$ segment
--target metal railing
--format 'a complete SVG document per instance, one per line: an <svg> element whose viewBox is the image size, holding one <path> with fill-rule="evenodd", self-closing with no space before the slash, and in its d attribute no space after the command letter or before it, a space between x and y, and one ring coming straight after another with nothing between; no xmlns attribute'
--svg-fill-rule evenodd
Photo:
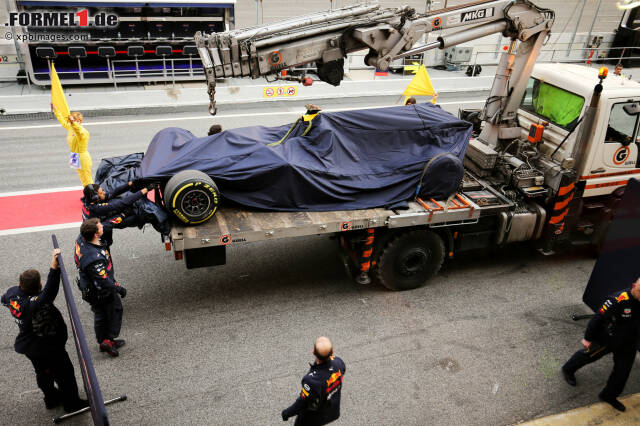
<svg viewBox="0 0 640 426"><path fill-rule="evenodd" d="M204 73L201 67L199 58L189 56L182 58L132 59L112 60L107 59L107 65L104 69L96 70L87 70L78 65L78 70L68 71L57 71L63 82L73 80L82 80L86 83L102 83L113 84L117 90L117 83L132 83L150 81L161 81L170 82L174 85L177 80L197 80L204 79ZM615 56L623 57L624 52L637 47L619 47L585 48L573 49L569 52L564 48L542 49L538 58L537 62L562 62L577 63L606 62L615 61ZM472 60L459 65L497 65L501 50L480 50L473 52ZM21 81L25 80L30 94L32 83L28 75L18 75L14 77L0 77L0 81ZM33 71L33 77L36 81L49 82L49 69L45 71ZM27 69L24 62L19 61L3 62L0 65L19 65L21 69ZM375 69L369 66L350 66L351 69ZM640 56L627 56L621 60L639 60ZM314 68L311 66L304 66L296 70L303 72ZM411 59L403 64L408 65L414 62L424 62ZM356 56L350 56L349 62ZM610 54L616 52L614 56Z"/></svg>
<svg viewBox="0 0 640 426"><path fill-rule="evenodd" d="M589 64L593 62L607 62L616 61L615 57L608 57L608 53L614 51L618 57L622 57L623 53L628 50L639 49L635 46L625 47L579 48L573 48L568 54L566 48L542 49L538 57L536 62L542 63L549 62L582 63ZM502 50L474 50L472 59L466 62L462 62L456 65L474 65L489 66L498 64ZM353 70L373 70L376 68L366 65L352 65L356 57L364 57L364 55L349 55L349 68ZM428 60L425 61L425 55L421 60L404 58L403 65L413 65L414 61L429 67L444 65L440 63L434 64ZM623 61L630 60L639 60L640 56L628 56L621 58ZM401 65L395 64L397 67Z"/></svg>
<svg viewBox="0 0 640 426"><path fill-rule="evenodd" d="M180 58L145 59L108 60L106 65L103 69L95 70L87 70L79 66L77 70L67 71L57 70L63 84L68 80L82 81L87 84L96 83L102 83L113 84L116 89L118 83L142 83L146 81L170 81L175 85L176 80L189 80L204 79L204 73L197 59L190 57ZM45 71L33 71L34 77L37 81L49 82L49 70ZM76 78L68 78L70 76Z"/></svg>
<svg viewBox="0 0 640 426"><path fill-rule="evenodd" d="M194 68L194 60L191 56L187 58L173 58L151 59L139 60L135 59L119 60L112 61L111 66L111 73L115 84L118 79L145 79L149 77L157 77L170 78L174 85L177 77L189 77L189 79L204 78L204 70L200 67ZM196 64L200 64L200 60L195 60ZM161 68L155 68L155 65L161 66Z"/></svg>
<svg viewBox="0 0 640 426"><path fill-rule="evenodd" d="M9 76L4 77L0 74L0 82L14 82L16 81L21 82L22 80L26 80L26 84L28 87L29 93L31 93L31 82L29 77L27 73L24 75L17 75L9 77ZM0 62L0 66L18 65L21 70L26 69L23 61L4 61Z"/></svg>
<svg viewBox="0 0 640 426"><path fill-rule="evenodd" d="M544 49L541 50L536 62L540 63L549 62L578 63L590 64L593 62L606 62L615 61L618 56L618 61L636 60L640 59L640 56L630 56L622 57L626 50L638 49L634 46L629 47L575 48L568 52L566 48ZM498 53L502 53L502 50L492 50L490 51L474 51L473 56L473 60L468 62L468 65L496 65L500 59ZM617 53L614 55L607 55L612 51Z"/></svg>

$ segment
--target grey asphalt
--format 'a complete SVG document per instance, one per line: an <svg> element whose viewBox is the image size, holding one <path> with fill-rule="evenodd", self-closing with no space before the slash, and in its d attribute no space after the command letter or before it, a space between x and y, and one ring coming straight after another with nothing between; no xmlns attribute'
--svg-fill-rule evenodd
<svg viewBox="0 0 640 426"><path fill-rule="evenodd" d="M346 276L336 250L336 242L322 236L231 247L226 267L188 271L165 251L154 231L125 230L117 233L114 254L116 276L128 289L122 335L129 342L116 360L98 352L95 342L89 342L105 399L126 393L129 400L108 407L112 424L250 424L254 425L279 424L279 412L296 398L315 336L326 334L333 339L337 354L347 362L340 424L479 425L505 425L593 403L610 370L612 362L607 358L579 372L577 389L565 385L558 373L559 366L577 349L585 323L572 321L569 314L588 312L579 300L594 262L585 252L544 258L525 246L461 257L446 264L443 272L423 288L398 294L375 286L359 287ZM7 311L0 316L0 355L5 371L0 379L2 424L47 424L55 411L45 411L29 362L11 349L16 329ZM0 238L0 256L3 260L0 280L6 287L16 282L18 272L29 267L46 268L50 243L48 231ZM76 230L57 231L67 267L73 271L71 252ZM92 338L92 313L74 292L85 331ZM634 370L624 393L640 392L639 374ZM88 414L70 424L91 424ZM75 359L72 344L67 348Z"/></svg>
<svg viewBox="0 0 640 426"><path fill-rule="evenodd" d="M165 250L156 231L131 229L116 232L113 253L117 279L128 289L122 335L129 343L114 360L99 352L92 333L92 313L73 290L105 399L125 393L129 399L108 407L112 425L182 425L187 424L256 425L281 424L280 411L294 401L311 355L313 339L322 333L332 338L338 355L347 363L340 425L508 425L596 402L612 366L610 356L578 372L578 388L568 387L558 373L560 366L578 347L586 323L571 321L571 313L589 313L580 300L595 260L586 250L544 257L525 244L460 256L445 263L443 271L422 288L405 292L391 292L374 285L358 286L346 275L337 251L337 242L322 236L230 246L225 267L188 270ZM64 131L46 128L23 131L12 137L0 130L0 192L78 185L77 178L66 166ZM29 361L12 350L17 328L4 308L0 312L0 413L0 424L22 425L47 424L58 411L45 411ZM286 123L299 114L299 106L292 111L270 116L211 118L185 121L178 115L159 122L90 127L93 158L143 150L154 131L178 123L200 135L215 121L227 128L238 125ZM51 248L50 231L0 237L0 281L3 290L16 283L19 272L33 266L45 272ZM73 275L72 252L76 229L55 231L62 245L64 262ZM628 383L624 394L640 392L640 379L636 368ZM67 424L91 425L90 416L85 414ZM79 374L73 344L66 345ZM61 295L56 304L65 312ZM166 118L137 116L126 119Z"/></svg>

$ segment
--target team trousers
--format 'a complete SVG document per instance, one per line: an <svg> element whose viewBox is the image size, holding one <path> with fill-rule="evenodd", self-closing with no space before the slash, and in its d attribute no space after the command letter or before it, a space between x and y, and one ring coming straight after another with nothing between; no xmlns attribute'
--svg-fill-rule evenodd
<svg viewBox="0 0 640 426"><path fill-rule="evenodd" d="M603 345L593 341L590 348L577 351L565 364L563 367L567 372L573 373L584 366L594 362L611 352L613 353L614 366L606 385L602 392L602 396L616 398L622 393L635 359L635 354L637 350L637 344L633 338L629 341L622 344L614 345L609 344Z"/></svg>
<svg viewBox="0 0 640 426"><path fill-rule="evenodd" d="M97 342L100 343L106 339L113 340L119 336L121 328L123 312L123 309L120 297L114 290L113 296L107 301L102 301L92 305L91 309L94 313L94 326Z"/></svg>

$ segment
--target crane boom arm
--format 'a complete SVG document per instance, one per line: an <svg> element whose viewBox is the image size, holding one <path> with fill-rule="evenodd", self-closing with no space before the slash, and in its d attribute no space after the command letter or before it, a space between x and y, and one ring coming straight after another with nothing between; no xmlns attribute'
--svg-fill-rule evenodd
<svg viewBox="0 0 640 426"><path fill-rule="evenodd" d="M514 132L499 130L498 127L513 127L515 113L543 41L549 33L554 19L554 11L539 8L527 0L484 0L419 14L407 6L396 8L382 8L377 5L358 5L325 12L319 12L289 19L271 24L207 35L198 32L194 37L204 68L211 103L210 112L215 115L215 88L217 79L232 77L247 77L256 78L278 73L284 69L316 61L319 79L333 85L339 85L344 76L344 59L350 53L369 48L364 62L385 71L394 59L436 48L442 49L492 34L501 33L512 40L508 51L504 53L500 62L490 97L483 111L484 120L495 127L483 139L491 145ZM436 42L415 46L429 32L456 28L460 31L439 36ZM516 50L516 40L521 43Z"/></svg>

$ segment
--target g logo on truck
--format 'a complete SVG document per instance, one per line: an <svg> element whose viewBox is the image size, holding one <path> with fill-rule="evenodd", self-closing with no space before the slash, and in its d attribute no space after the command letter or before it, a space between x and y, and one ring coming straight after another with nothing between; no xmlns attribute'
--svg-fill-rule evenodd
<svg viewBox="0 0 640 426"><path fill-rule="evenodd" d="M225 234L221 236L219 240L221 245L227 245L231 243L231 238L229 234Z"/></svg>
<svg viewBox="0 0 640 426"><path fill-rule="evenodd" d="M626 146L624 146L619 148L615 151L613 159L613 163L616 165L622 165L627 160L630 155L630 148Z"/></svg>
<svg viewBox="0 0 640 426"><path fill-rule="evenodd" d="M279 65L282 61L282 56L280 52L278 51L274 51L269 55L268 59L269 65L274 66Z"/></svg>

